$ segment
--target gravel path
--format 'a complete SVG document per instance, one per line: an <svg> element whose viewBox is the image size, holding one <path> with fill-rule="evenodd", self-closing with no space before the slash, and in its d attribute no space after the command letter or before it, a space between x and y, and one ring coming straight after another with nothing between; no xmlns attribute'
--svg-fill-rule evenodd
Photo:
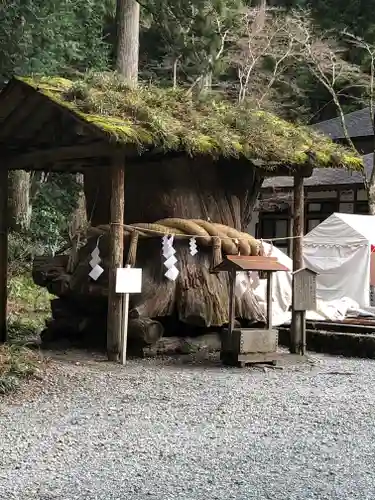
<svg viewBox="0 0 375 500"><path fill-rule="evenodd" d="M10 500L104 500L123 499L188 500L233 499L314 500L375 499L375 361L315 356L315 365L288 366L284 370L226 369L213 365L183 365L170 360L131 361L125 369L104 363L56 363L49 380L30 392L0 402L0 498Z"/></svg>

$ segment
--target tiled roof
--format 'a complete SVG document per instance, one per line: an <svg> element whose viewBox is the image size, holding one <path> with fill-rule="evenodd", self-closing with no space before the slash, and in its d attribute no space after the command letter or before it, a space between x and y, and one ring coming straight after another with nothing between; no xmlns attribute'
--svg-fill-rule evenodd
<svg viewBox="0 0 375 500"><path fill-rule="evenodd" d="M345 115L345 119L349 135L353 138L358 137L362 137L373 136L374 134L373 128L371 120L370 107L365 108ZM318 130L332 139L344 139L345 136L342 125L341 118L338 117L312 125L312 127Z"/></svg>
<svg viewBox="0 0 375 500"><path fill-rule="evenodd" d="M363 178L361 172L354 172L343 169L325 168L327 169L319 168L314 170L312 176L305 179L304 184L306 187L321 186L329 186L355 184L363 184ZM262 189L283 188L293 187L293 177L271 177L273 178L268 178L263 182ZM373 154L368 154L363 157L366 175L369 179L373 166Z"/></svg>

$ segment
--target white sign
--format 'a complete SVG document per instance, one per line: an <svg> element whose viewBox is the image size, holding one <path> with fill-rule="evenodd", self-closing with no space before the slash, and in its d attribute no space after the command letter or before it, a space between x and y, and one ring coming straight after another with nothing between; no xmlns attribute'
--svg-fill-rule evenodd
<svg viewBox="0 0 375 500"><path fill-rule="evenodd" d="M141 293L142 289L142 268L118 268L116 276L116 293L125 294Z"/></svg>

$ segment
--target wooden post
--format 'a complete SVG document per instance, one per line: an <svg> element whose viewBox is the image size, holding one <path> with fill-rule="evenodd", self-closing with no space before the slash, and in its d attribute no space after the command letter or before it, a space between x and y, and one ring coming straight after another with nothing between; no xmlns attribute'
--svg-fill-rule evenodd
<svg viewBox="0 0 375 500"><path fill-rule="evenodd" d="M301 331L301 335L300 354L305 357L306 351L307 340L306 337L306 311L301 311L300 313Z"/></svg>
<svg viewBox="0 0 375 500"><path fill-rule="evenodd" d="M231 270L228 274L229 276L229 325L228 332L229 330L229 335L232 335L234 329L235 321L235 292L236 278L237 274L235 270Z"/></svg>
<svg viewBox="0 0 375 500"><path fill-rule="evenodd" d="M273 279L273 273L268 271L267 276L267 328L270 332L272 329L272 313L273 309L272 304Z"/></svg>
<svg viewBox="0 0 375 500"><path fill-rule="evenodd" d="M6 342L7 338L7 281L8 259L8 209L7 211L8 203L8 169L0 166L0 343Z"/></svg>
<svg viewBox="0 0 375 500"><path fill-rule="evenodd" d="M294 177L294 191L293 224L293 271L295 271L302 268L303 264L302 245L302 239L304 232L304 179L302 175L296 174ZM295 354L300 351L301 340L301 335L302 335L304 315L301 316L301 311L295 311L292 307L291 335L290 352Z"/></svg>
<svg viewBox="0 0 375 500"><path fill-rule="evenodd" d="M121 294L116 294L115 288L116 284L116 269L123 267L124 241L124 231L123 227L124 219L124 192L125 170L124 159L123 155L116 155L111 169L111 200L110 209L111 219L109 248L110 254L108 302L107 333L107 352L109 361L118 361L120 356L121 346L122 297Z"/></svg>

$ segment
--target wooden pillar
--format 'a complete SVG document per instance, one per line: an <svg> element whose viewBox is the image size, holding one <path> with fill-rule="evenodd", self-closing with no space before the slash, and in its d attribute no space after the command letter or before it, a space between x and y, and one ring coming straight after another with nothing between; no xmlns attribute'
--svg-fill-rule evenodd
<svg viewBox="0 0 375 500"><path fill-rule="evenodd" d="M116 272L117 268L123 267L124 241L123 237L124 233L123 225L124 221L124 190L125 172L124 155L115 155L111 169L111 194L110 213L111 219L109 248L110 254L108 302L107 331L107 352L109 361L118 361L120 357L121 345L122 298L121 294L116 294L115 290L116 276Z"/></svg>
<svg viewBox="0 0 375 500"><path fill-rule="evenodd" d="M293 271L295 271L302 268L303 264L302 245L302 239L304 232L304 180L303 176L298 174L294 176L293 224ZM299 353L302 339L301 337L303 328L302 321L301 312L292 310L291 333L290 353Z"/></svg>
<svg viewBox="0 0 375 500"><path fill-rule="evenodd" d="M235 323L235 292L236 278L237 274L235 270L230 270L228 274L229 278L229 326L228 331L229 329L229 335L232 335L234 329Z"/></svg>
<svg viewBox="0 0 375 500"><path fill-rule="evenodd" d="M8 226L7 222L8 192L8 169L0 166L0 342L2 343L7 340L7 292L8 258Z"/></svg>
<svg viewBox="0 0 375 500"><path fill-rule="evenodd" d="M273 306L272 302L273 290L273 273L268 271L267 276L267 328L271 333L272 329L272 322Z"/></svg>

